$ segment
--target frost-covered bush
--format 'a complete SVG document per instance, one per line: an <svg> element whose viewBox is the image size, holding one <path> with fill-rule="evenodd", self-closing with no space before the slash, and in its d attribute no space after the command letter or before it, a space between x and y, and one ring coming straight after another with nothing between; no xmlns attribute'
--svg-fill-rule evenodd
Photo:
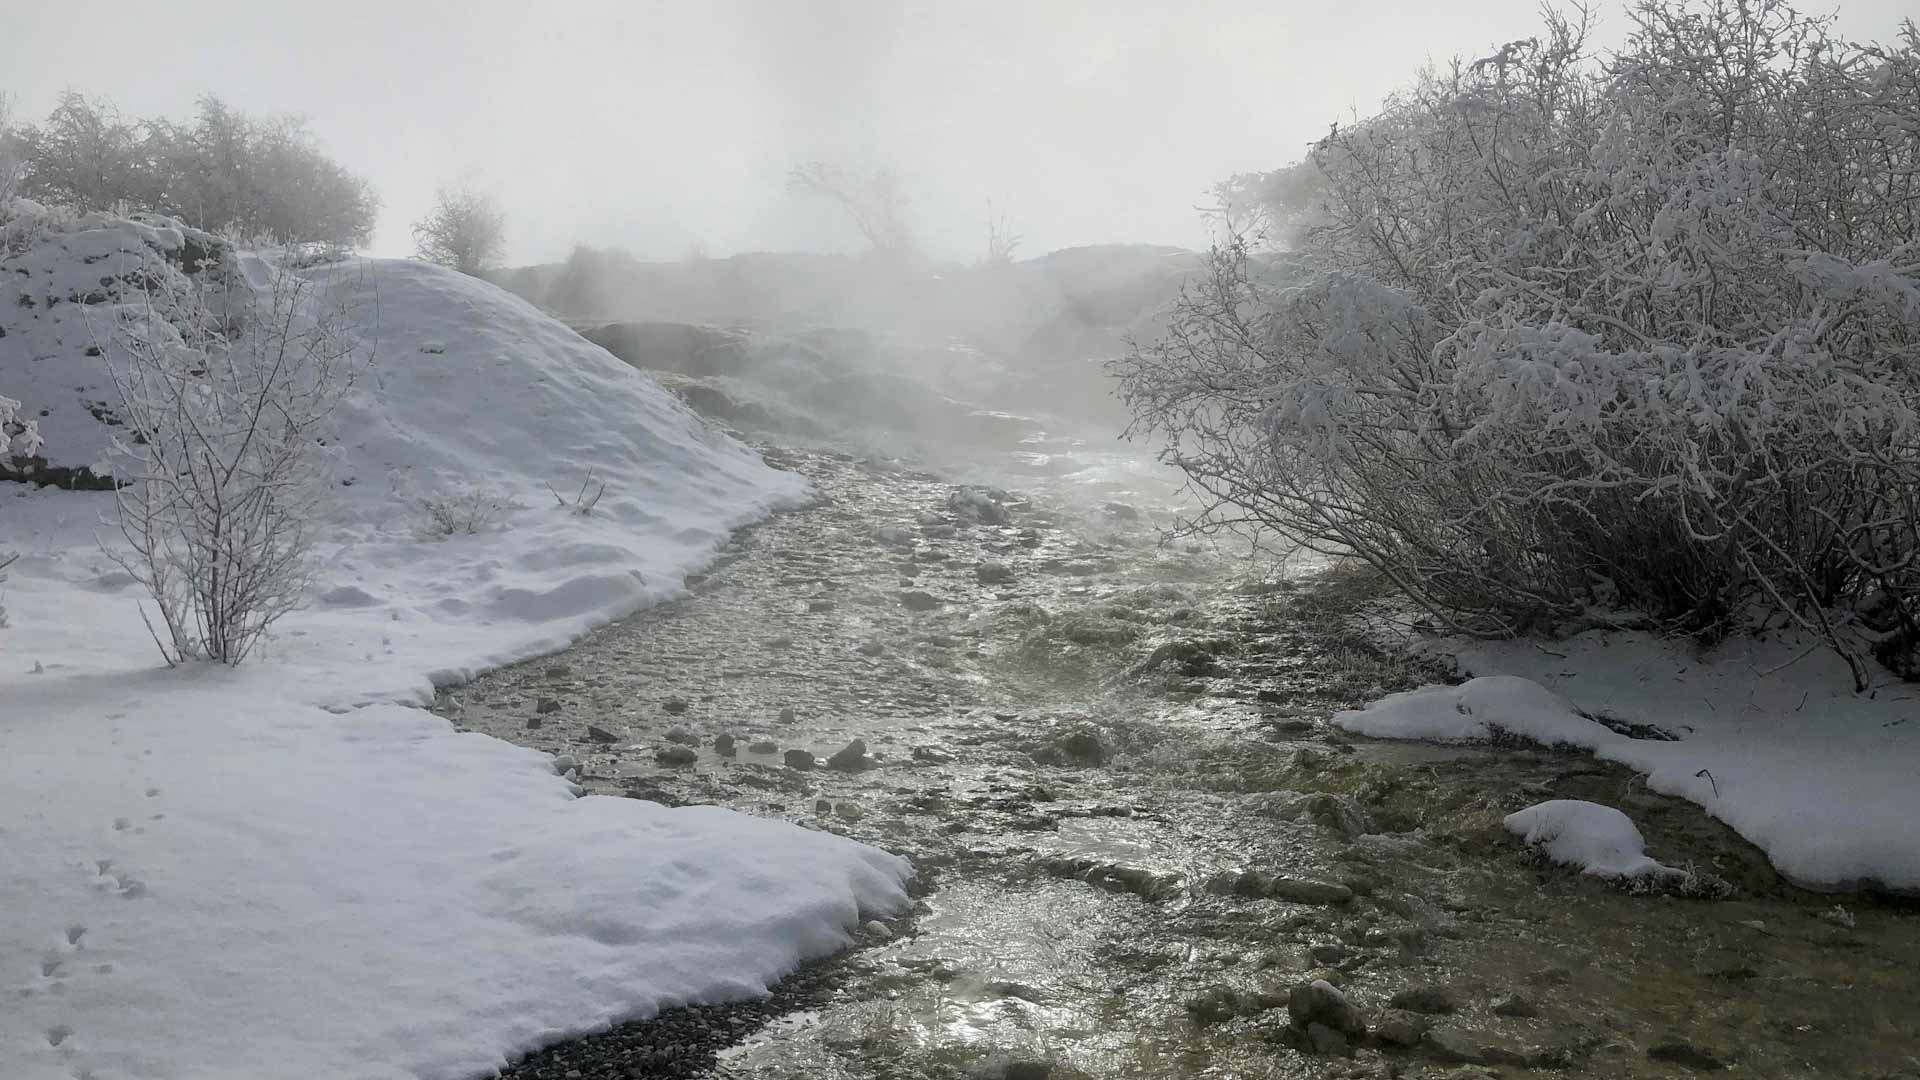
<svg viewBox="0 0 1920 1080"><path fill-rule="evenodd" d="M282 243L364 244L370 237L380 202L369 184L329 158L299 118L250 116L209 95L198 100L196 114L190 121L124 117L109 103L69 91L41 124L17 127L10 142L0 137L0 160L10 144L24 162L18 193L44 203L87 211L119 208L168 214L207 231L273 237Z"/></svg>
<svg viewBox="0 0 1920 1080"><path fill-rule="evenodd" d="M1894 656L1920 646L1920 35L1910 22L1893 45L1849 45L1778 0L1643 1L1630 9L1634 33L1619 51L1597 59L1585 49L1584 27L1550 15L1545 32L1477 62L1425 73L1372 119L1333 131L1296 167L1234 181L1225 193L1261 230L1215 252L1214 272L1183 302L1168 336L1118 365L1126 398L1213 506L1201 526L1256 525L1314 548L1360 554L1454 629L1491 636L1627 617L1711 635L1761 604L1825 636L1864 677L1863 648Z"/></svg>
<svg viewBox="0 0 1920 1080"><path fill-rule="evenodd" d="M124 436L114 440L117 524L127 547L107 551L155 600L167 638L154 637L170 665L194 658L238 664L273 622L299 604L304 592L311 537L324 500L326 422L365 360L340 324L349 314L329 299L325 283L262 264L251 281L241 267L229 266L198 279L154 279L164 295L149 294L149 306L165 308L167 317L123 311L106 348L119 394Z"/></svg>
<svg viewBox="0 0 1920 1080"><path fill-rule="evenodd" d="M521 507L508 493L477 488L466 488L461 490L419 497L418 503L422 517L419 532L424 540L441 540L460 535L476 535L490 528L505 515Z"/></svg>

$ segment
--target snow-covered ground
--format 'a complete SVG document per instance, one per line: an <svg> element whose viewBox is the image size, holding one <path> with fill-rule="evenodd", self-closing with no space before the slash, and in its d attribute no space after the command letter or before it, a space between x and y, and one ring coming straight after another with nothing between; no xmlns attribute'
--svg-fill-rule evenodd
<svg viewBox="0 0 1920 1080"><path fill-rule="evenodd" d="M12 626L0 630L0 1043L0 1075L16 1078L481 1076L514 1056L563 1035L688 1001L752 995L800 961L844 947L858 922L904 903L905 861L831 835L709 808L668 809L635 800L578 797L543 755L453 728L418 708L436 683L553 649L593 626L674 594L736 527L805 495L802 483L709 429L645 377L493 285L416 263L358 261L304 272L370 320L363 331L379 360L337 416L335 517L325 523L313 604L283 620L245 668L164 668L136 609L137 590L97 549L111 497L0 484L0 550L20 553L1 598ZM108 436L89 408L113 396L86 317L141 298L115 276L194 239L171 223L100 218L62 225L0 265L0 391L38 419L54 464L90 464ZM476 491L509 507L479 534L428 539L422 498ZM571 496L590 472L607 493L586 516L558 506L548 484Z"/></svg>
<svg viewBox="0 0 1920 1080"><path fill-rule="evenodd" d="M1645 773L1648 788L1694 801L1767 853L1776 868L1795 882L1822 890L1873 886L1902 891L1920 891L1920 688L1879 671L1875 687L1856 695L1844 662L1824 649L1790 634L1733 638L1703 657L1684 646L1645 634L1593 631L1556 643L1449 641L1441 644L1473 678L1459 687L1433 687L1390 696L1361 710L1336 714L1335 725L1362 735L1442 741L1481 740L1498 730L1537 742L1582 748ZM1657 728L1674 739L1651 738L1646 728Z"/></svg>

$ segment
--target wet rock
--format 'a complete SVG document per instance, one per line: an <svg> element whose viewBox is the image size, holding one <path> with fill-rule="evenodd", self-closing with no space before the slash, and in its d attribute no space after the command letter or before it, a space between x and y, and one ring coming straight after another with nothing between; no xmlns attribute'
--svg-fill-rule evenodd
<svg viewBox="0 0 1920 1080"><path fill-rule="evenodd" d="M546 697L540 697L537 701L535 710L536 714L543 715L559 712L563 706L557 699Z"/></svg>
<svg viewBox="0 0 1920 1080"><path fill-rule="evenodd" d="M1519 993L1511 993L1496 999L1492 1004L1491 1009L1497 1015L1516 1018L1537 1018L1540 1014L1539 1007L1529 998Z"/></svg>
<svg viewBox="0 0 1920 1080"><path fill-rule="evenodd" d="M1053 1064L1042 1058L1011 1055L1005 1052L998 1052L990 1055L967 1071L968 1080L1051 1080Z"/></svg>
<svg viewBox="0 0 1920 1080"><path fill-rule="evenodd" d="M1379 1040L1385 1043L1402 1047L1412 1047L1419 1043L1433 1023L1422 1015L1403 1010L1391 1009L1382 1012L1373 1023L1373 1031Z"/></svg>
<svg viewBox="0 0 1920 1080"><path fill-rule="evenodd" d="M1015 581L1015 573L1012 568L1002 563L992 562L985 562L976 567L975 572L976 578L980 584L989 585L1007 584Z"/></svg>
<svg viewBox="0 0 1920 1080"><path fill-rule="evenodd" d="M524 725L527 730L537 730L543 727L544 721L537 716L526 720Z"/></svg>
<svg viewBox="0 0 1920 1080"><path fill-rule="evenodd" d="M1295 985L1289 992L1287 1006L1289 1017L1297 1027L1307 1028L1316 1023L1343 1034L1357 1036L1366 1034L1366 1025L1359 1011L1338 988L1323 979Z"/></svg>
<svg viewBox="0 0 1920 1080"><path fill-rule="evenodd" d="M830 600L821 599L810 601L807 609L809 613L825 613L834 611L836 606L834 601Z"/></svg>
<svg viewBox="0 0 1920 1080"><path fill-rule="evenodd" d="M1311 958L1317 963L1327 965L1336 965L1347 956L1347 947L1339 943L1328 943L1314 946L1310 951Z"/></svg>
<svg viewBox="0 0 1920 1080"><path fill-rule="evenodd" d="M686 713L691 704L683 698L677 697L670 697L662 703L662 710L671 715L678 715Z"/></svg>
<svg viewBox="0 0 1920 1080"><path fill-rule="evenodd" d="M1111 753L1097 729L1087 726L1081 726L1056 735L1041 747L1031 752L1032 760L1045 765L1076 765L1086 767L1103 765L1111 758Z"/></svg>
<svg viewBox="0 0 1920 1080"><path fill-rule="evenodd" d="M554 757L552 763L556 774L564 775L578 767L578 761L570 754L561 754Z"/></svg>
<svg viewBox="0 0 1920 1080"><path fill-rule="evenodd" d="M1348 1056L1351 1052L1351 1045L1346 1036L1339 1031L1320 1022L1314 1022L1307 1025L1306 1032L1310 1047L1316 1053L1329 1056Z"/></svg>
<svg viewBox="0 0 1920 1080"><path fill-rule="evenodd" d="M792 648L795 640L790 636L783 635L768 640L764 645L768 650L780 651Z"/></svg>
<svg viewBox="0 0 1920 1080"><path fill-rule="evenodd" d="M723 733L716 736L713 742L713 750L720 756L730 758L735 757L737 753L735 737L730 734Z"/></svg>
<svg viewBox="0 0 1920 1080"><path fill-rule="evenodd" d="M1171 899L1182 894L1185 876L1177 872L1161 871L1114 862L1105 862L1085 857L1049 856L1040 860L1039 867L1057 876L1077 879L1110 892L1127 892L1152 901Z"/></svg>
<svg viewBox="0 0 1920 1080"><path fill-rule="evenodd" d="M1448 988L1435 984L1421 984L1398 991L1390 997L1390 1004L1393 1008L1429 1015L1441 1015L1455 1013L1458 1008L1458 999Z"/></svg>
<svg viewBox="0 0 1920 1080"><path fill-rule="evenodd" d="M856 738L827 759L827 766L833 770L850 772L862 770L870 766L872 762L868 759L866 745L863 739Z"/></svg>
<svg viewBox="0 0 1920 1080"><path fill-rule="evenodd" d="M1727 1064L1720 1055L1706 1050L1686 1040L1677 1037L1669 1036L1650 1046L1645 1053L1650 1060L1677 1065L1699 1071L1716 1071L1726 1069Z"/></svg>
<svg viewBox="0 0 1920 1080"><path fill-rule="evenodd" d="M831 814L833 808L833 804L831 800L822 798L816 800L814 807L815 813L821 815Z"/></svg>
<svg viewBox="0 0 1920 1080"><path fill-rule="evenodd" d="M813 770L816 766L817 760L811 752L801 749L793 749L787 751L782 759L787 767L802 771Z"/></svg>
<svg viewBox="0 0 1920 1080"><path fill-rule="evenodd" d="M586 729L587 738L595 743L610 744L620 741L620 736L595 725L589 724Z"/></svg>
<svg viewBox="0 0 1920 1080"><path fill-rule="evenodd" d="M573 673L570 665L563 663L556 663L545 667L544 676L549 679L563 679L568 677Z"/></svg>
<svg viewBox="0 0 1920 1080"><path fill-rule="evenodd" d="M1307 820L1349 839L1379 830L1370 816L1352 797L1329 793L1314 793L1286 798L1275 798L1258 803L1257 812L1283 820L1292 821Z"/></svg>
<svg viewBox="0 0 1920 1080"><path fill-rule="evenodd" d="M870 657L878 657L886 651L885 645L877 641L868 641L857 646L855 651L862 655Z"/></svg>
<svg viewBox="0 0 1920 1080"><path fill-rule="evenodd" d="M834 812L836 816L844 820L851 821L861 820L865 814L864 810L857 803L842 801L834 804Z"/></svg>
<svg viewBox="0 0 1920 1080"><path fill-rule="evenodd" d="M1007 492L993 488L971 485L954 488L948 497L947 506L957 521L986 525L1003 526L1011 523L1011 515L1005 504L1011 498Z"/></svg>
<svg viewBox="0 0 1920 1080"><path fill-rule="evenodd" d="M1141 517L1141 512L1136 508L1130 505L1116 501L1107 503L1102 507L1105 513L1116 520L1129 522L1138 521Z"/></svg>
<svg viewBox="0 0 1920 1080"><path fill-rule="evenodd" d="M755 740L747 747L750 752L758 754L772 754L778 752L778 745L773 740Z"/></svg>
<svg viewBox="0 0 1920 1080"><path fill-rule="evenodd" d="M657 748L654 755L657 763L664 766L679 767L694 764L698 758L697 751L685 745L674 744Z"/></svg>
<svg viewBox="0 0 1920 1080"><path fill-rule="evenodd" d="M937 765L950 763L955 760L954 755L940 748L928 746L921 746L912 748L911 756L913 760L924 763Z"/></svg>
<svg viewBox="0 0 1920 1080"><path fill-rule="evenodd" d="M1277 876L1268 880L1264 892L1267 897L1296 903L1321 905L1350 903L1354 898L1354 891L1345 885L1297 878Z"/></svg>
<svg viewBox="0 0 1920 1080"><path fill-rule="evenodd" d="M777 722L785 724L794 722L795 718L795 714L792 708L782 708L777 716Z"/></svg>
<svg viewBox="0 0 1920 1080"><path fill-rule="evenodd" d="M934 610L944 606L944 601L924 591L918 590L909 590L901 593L899 598L903 607L910 611L923 612Z"/></svg>
<svg viewBox="0 0 1920 1080"><path fill-rule="evenodd" d="M1458 1025L1434 1027L1424 1035L1421 1045L1434 1057L1442 1062L1494 1066L1535 1067L1551 1064L1557 1055L1517 1040L1498 1032Z"/></svg>
<svg viewBox="0 0 1920 1080"><path fill-rule="evenodd" d="M871 920L863 925L862 929L869 936L883 941L891 940L894 935L892 931L885 923L878 920Z"/></svg>
<svg viewBox="0 0 1920 1080"><path fill-rule="evenodd" d="M1188 677L1210 676L1220 672L1220 656L1234 652L1234 642L1224 639L1189 639L1163 643L1134 669L1137 674L1166 669Z"/></svg>
<svg viewBox="0 0 1920 1080"><path fill-rule="evenodd" d="M668 742L687 746L696 746L700 741L699 737L683 726L674 726L669 728L664 737Z"/></svg>
<svg viewBox="0 0 1920 1080"><path fill-rule="evenodd" d="M1193 996L1186 1003L1186 1011L1195 1023L1205 1026L1220 1023L1232 1018L1241 1011L1241 995L1231 987L1214 987Z"/></svg>

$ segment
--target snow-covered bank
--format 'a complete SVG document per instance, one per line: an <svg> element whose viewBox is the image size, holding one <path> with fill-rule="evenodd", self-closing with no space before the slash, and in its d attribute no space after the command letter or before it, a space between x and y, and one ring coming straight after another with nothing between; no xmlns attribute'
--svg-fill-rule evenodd
<svg viewBox="0 0 1920 1080"><path fill-rule="evenodd" d="M425 711L381 704L340 714L263 695L263 675L185 669L103 679L60 675L8 689L0 737L0 1045L0 1074L12 1080L69 1080L73 1077L450 1078L480 1076L557 1037L684 1003L755 995L799 962L843 948L860 919L901 905L902 860L838 837L709 807L670 808L623 798L575 798L544 755L477 734L459 734Z"/></svg>
<svg viewBox="0 0 1920 1080"><path fill-rule="evenodd" d="M1434 687L1390 696L1361 710L1338 713L1333 722L1348 731L1377 737L1456 741L1482 740L1499 731L1542 743L1578 747L1644 772L1648 788L1695 802L1767 853L1776 868L1797 883L1820 889L1882 888L1906 892L1920 891L1920 688L1882 672L1871 691L1855 696L1845 664L1813 642L1786 636L1732 639L1705 657L1647 634L1591 632L1544 648L1529 642L1446 642L1465 674L1479 676L1458 687ZM1649 737L1649 727L1674 738Z"/></svg>
<svg viewBox="0 0 1920 1080"><path fill-rule="evenodd" d="M755 994L803 959L842 947L859 921L902 905L905 861L826 834L719 810L575 796L542 755L452 727L403 703L428 700L433 684L557 648L591 627L678 592L734 528L804 496L804 484L706 426L650 380L522 302L488 284L418 263L356 261L303 271L355 314L378 360L336 416L334 516L323 523L311 604L280 622L246 667L165 670L136 608L139 592L96 546L112 497L0 483L0 549L20 552L3 598L12 627L0 630L0 960L0 1075L12 1078L478 1076L547 1041L675 1004ZM53 224L32 246L0 261L0 390L39 420L52 464L90 465L107 445L113 396L103 357L87 355L116 305L140 309L145 275L175 273L198 238L175 223L95 217ZM422 500L472 494L503 509L472 535L432 537ZM548 485L571 497L589 473L607 490L588 514L558 504ZM239 266L257 284L262 264L244 257Z"/></svg>

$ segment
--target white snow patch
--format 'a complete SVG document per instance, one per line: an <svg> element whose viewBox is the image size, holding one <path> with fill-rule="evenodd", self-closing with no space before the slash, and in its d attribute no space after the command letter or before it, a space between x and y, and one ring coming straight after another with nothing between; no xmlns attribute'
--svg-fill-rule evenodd
<svg viewBox="0 0 1920 1080"><path fill-rule="evenodd" d="M1433 687L1390 696L1361 710L1337 713L1336 726L1375 737L1453 741L1486 739L1490 724L1538 742L1583 748L1644 773L1650 790L1692 800L1764 851L1780 873L1808 888L1838 890L1868 887L1920 892L1920 731L1920 688L1880 671L1867 693L1851 693L1851 675L1840 660L1811 640L1788 634L1730 639L1703 657L1686 645L1639 633L1594 631L1554 644L1551 654L1528 642L1441 641L1433 648L1450 652L1473 678L1460 687ZM1668 731L1674 741L1629 737L1580 714Z"/></svg>
<svg viewBox="0 0 1920 1080"><path fill-rule="evenodd" d="M1506 830L1520 837L1527 847L1542 848L1551 861L1580 869L1584 873L1605 877L1637 878L1661 875L1676 876L1680 873L1646 856L1644 839L1635 824L1619 809L1581 800L1550 800L1517 811L1503 819Z"/></svg>
<svg viewBox="0 0 1920 1080"><path fill-rule="evenodd" d="M0 631L0 1050L8 1080L173 1076L477 1077L546 1042L674 1005L755 995L799 962L844 946L863 919L897 911L910 868L895 856L823 833L713 808L675 809L627 799L581 798L550 759L395 703L429 701L433 685L560 647L589 628L676 593L736 527L805 495L804 483L704 425L649 379L512 296L477 280L414 262L357 262L337 268L361 310L378 310L379 364L338 414L336 514L325 522L313 604L281 622L246 667L162 669L135 607L139 591L95 546L112 497L0 484L0 548L20 552L5 594L12 628ZM38 419L54 464L90 464L108 436L93 407L112 392L82 310L139 301L101 280L154 253L179 252L188 235L164 220L132 222L97 215L48 225L42 243L0 267L0 390ZM419 497L483 486L513 507L481 534L422 540ZM590 470L608 492L586 516L556 505L548 484L571 494ZM108 302L86 304L93 287L117 291Z"/></svg>

